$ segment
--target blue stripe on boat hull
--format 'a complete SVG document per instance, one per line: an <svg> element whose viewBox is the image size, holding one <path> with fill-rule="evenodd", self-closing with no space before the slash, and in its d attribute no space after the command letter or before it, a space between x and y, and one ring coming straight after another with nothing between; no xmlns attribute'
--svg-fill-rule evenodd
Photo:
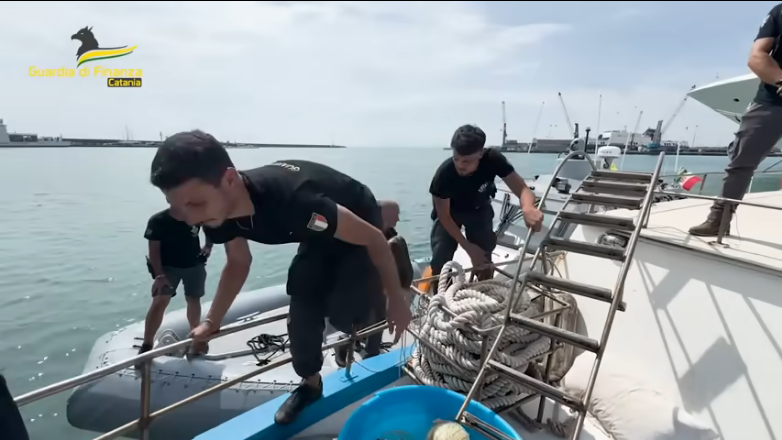
<svg viewBox="0 0 782 440"><path fill-rule="evenodd" d="M365 360L353 365L349 380L344 369L323 378L323 397L306 409L295 422L288 425L278 425L274 423L274 415L282 404L290 395L286 394L242 414L194 438L194 440L277 440L288 439L346 407L380 390L398 380L400 376L400 359L402 350L410 351L408 346Z"/></svg>

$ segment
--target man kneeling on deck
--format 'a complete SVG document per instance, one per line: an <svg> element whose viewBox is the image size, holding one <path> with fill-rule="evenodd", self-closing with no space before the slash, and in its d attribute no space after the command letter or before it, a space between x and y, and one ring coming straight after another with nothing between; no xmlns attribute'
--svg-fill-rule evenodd
<svg viewBox="0 0 782 440"><path fill-rule="evenodd" d="M473 267L485 267L491 264L491 256L496 244L496 235L493 229L494 212L490 202L496 192L495 177L501 177L513 193L519 197L525 224L536 232L541 229L543 217L535 203L535 196L505 157L497 148L485 149L486 135L478 126L464 125L457 129L451 140L452 157L445 160L438 168L431 182L430 189L433 201L431 240L432 255L431 268L433 276L439 275L444 265L453 258L458 246L462 247L470 257ZM478 272L479 279L491 277L491 269ZM466 237L460 232L463 225L465 229Z"/></svg>
<svg viewBox="0 0 782 440"><path fill-rule="evenodd" d="M293 422L303 409L321 397L323 384L319 373L323 360L321 348L326 316L336 329L348 333L366 321L372 310L385 304L390 331L394 332L397 340L410 322L411 314L399 282L397 266L383 233L380 207L369 188L348 176L321 164L296 160L281 161L246 171L236 170L225 148L212 136L199 131L180 133L168 138L158 150L151 164L151 182L164 193L169 203L192 225L202 224L213 243L225 243L227 259L212 305L205 319L191 334L195 340L203 340L217 332L227 311L246 280L252 259L247 240L268 244L301 243L288 271L287 291L291 298L288 319L288 330L293 367L303 381L278 410L274 421L285 424Z"/></svg>

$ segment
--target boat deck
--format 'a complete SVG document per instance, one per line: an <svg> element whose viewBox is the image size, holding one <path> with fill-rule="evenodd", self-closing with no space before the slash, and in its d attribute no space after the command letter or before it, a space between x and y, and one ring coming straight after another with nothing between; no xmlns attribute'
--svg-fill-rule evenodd
<svg viewBox="0 0 782 440"><path fill-rule="evenodd" d="M782 296L779 292L782 258L782 211L744 205L739 207L732 223L731 235L723 239L724 246L712 243L716 239L688 236L687 229L702 222L709 213L710 201L689 199L661 203L652 207L648 228L643 229L624 285L623 296L628 311L617 313L607 344L601 372L611 369L630 373L640 378L680 407L714 428L723 440L776 440L782 438L782 420L772 415L782 413L782 384L778 379L782 366ZM575 282L613 289L620 266L619 262L570 253L557 265L562 277ZM608 304L575 296L589 337L599 339L604 329ZM782 192L748 194L744 201L782 207ZM606 229L580 225L571 236L573 240L594 242ZM632 217L638 213L616 209L604 215ZM590 352L580 355L595 358Z"/></svg>
<svg viewBox="0 0 782 440"><path fill-rule="evenodd" d="M782 211L752 206L743 205L739 207L731 225L731 235L723 237L723 244L718 244L715 237L696 237L688 234L688 229L705 220L712 202L708 200L696 199L685 199L653 205L648 227L642 230L642 237L652 244L672 245L706 253L716 258L727 259L782 274ZM747 194L744 200L761 204L777 206L782 209L782 191ZM637 216L638 211L613 210L607 215L628 218Z"/></svg>

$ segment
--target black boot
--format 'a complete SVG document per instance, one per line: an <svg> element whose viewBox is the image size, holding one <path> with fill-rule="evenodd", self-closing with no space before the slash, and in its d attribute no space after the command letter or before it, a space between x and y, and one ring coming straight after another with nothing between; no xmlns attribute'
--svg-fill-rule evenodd
<svg viewBox="0 0 782 440"><path fill-rule="evenodd" d="M293 422L305 408L321 398L323 386L321 378L317 388L312 387L303 382L295 389L284 403L280 407L276 413L274 419L276 424L289 424Z"/></svg>
<svg viewBox="0 0 782 440"><path fill-rule="evenodd" d="M718 236L722 216L720 214L719 218L715 219L711 217L707 218L707 220L701 224L693 227L689 229L689 234L694 236L705 237L714 237ZM725 235L730 235L730 223L728 223L726 230ZM727 222L730 222L730 218L728 218Z"/></svg>

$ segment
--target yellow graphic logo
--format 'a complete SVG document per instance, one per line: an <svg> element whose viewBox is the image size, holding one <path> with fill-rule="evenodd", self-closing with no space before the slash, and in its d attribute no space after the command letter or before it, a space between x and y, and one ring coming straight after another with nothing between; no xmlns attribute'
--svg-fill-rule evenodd
<svg viewBox="0 0 782 440"><path fill-rule="evenodd" d="M71 36L71 40L76 40L81 43L76 53L77 65L75 69L70 67L50 68L43 68L35 66L29 66L29 77L101 77L106 78L107 86L111 88L137 88L142 86L142 69L126 68L111 68L96 64L91 68L87 66L81 67L85 63L122 57L132 54L138 46L111 47L107 48L101 47L92 31L92 27L84 27Z"/></svg>
<svg viewBox="0 0 782 440"><path fill-rule="evenodd" d="M95 61L114 58L130 55L138 46L127 47L127 46L108 48L101 48L97 40L92 32L92 27L84 27L70 37L73 40L79 40L81 44L77 51L77 68L87 62Z"/></svg>

